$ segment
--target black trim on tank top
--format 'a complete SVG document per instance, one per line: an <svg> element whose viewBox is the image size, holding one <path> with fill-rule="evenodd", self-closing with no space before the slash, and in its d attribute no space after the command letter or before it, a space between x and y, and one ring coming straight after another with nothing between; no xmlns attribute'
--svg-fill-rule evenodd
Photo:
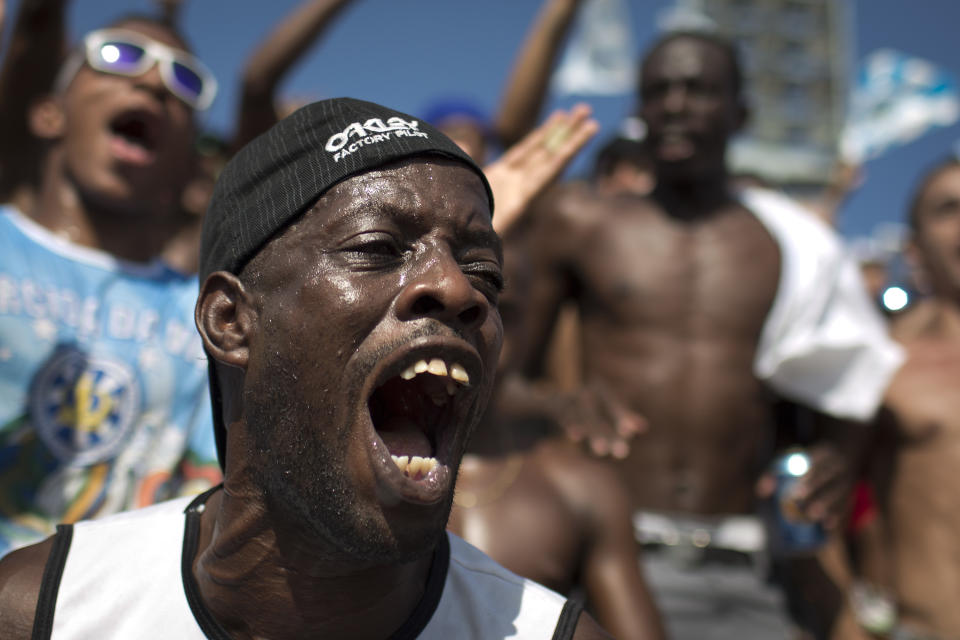
<svg viewBox="0 0 960 640"><path fill-rule="evenodd" d="M181 563L181 571L184 590L189 606L199 627L210 640L233 640L203 604L192 570L192 564L197 552L202 512L208 498L215 492L222 489L222 483L197 496L185 509L185 525Z"/></svg>
<svg viewBox="0 0 960 640"><path fill-rule="evenodd" d="M422 598L406 621L390 636L388 640L411 640L417 638L432 618L439 604L445 586L449 565L451 552L448 534L444 532L439 543L436 548Z"/></svg>
<svg viewBox="0 0 960 640"><path fill-rule="evenodd" d="M57 526L51 550L45 565L34 618L31 640L47 640L51 637L57 598L60 585L72 539L73 531L73 524L61 524Z"/></svg>
<svg viewBox="0 0 960 640"><path fill-rule="evenodd" d="M584 608L581 601L574 599L568 599L565 603L558 619L558 622L551 640L569 640L573 638L576 627Z"/></svg>
<svg viewBox="0 0 960 640"><path fill-rule="evenodd" d="M186 516L181 565L182 580L187 601L197 623L205 635L211 640L233 640L203 603L192 570L193 561L197 552L202 511L206 501L214 492L222 489L221 484L196 497L185 509ZM407 620L390 636L389 640L412 640L420 634L433 616L439 604L446 581L450 558L450 543L445 531L434 553L423 596Z"/></svg>

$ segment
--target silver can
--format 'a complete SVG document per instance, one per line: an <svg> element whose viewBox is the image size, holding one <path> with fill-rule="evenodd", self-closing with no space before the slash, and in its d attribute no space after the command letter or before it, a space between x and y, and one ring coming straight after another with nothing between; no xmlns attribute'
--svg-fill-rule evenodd
<svg viewBox="0 0 960 640"><path fill-rule="evenodd" d="M771 552L776 555L795 555L813 553L825 543L827 536L822 523L809 520L803 515L793 490L798 480L809 472L811 465L810 456L801 449L790 449L775 459L770 468L776 482L769 521L769 544Z"/></svg>

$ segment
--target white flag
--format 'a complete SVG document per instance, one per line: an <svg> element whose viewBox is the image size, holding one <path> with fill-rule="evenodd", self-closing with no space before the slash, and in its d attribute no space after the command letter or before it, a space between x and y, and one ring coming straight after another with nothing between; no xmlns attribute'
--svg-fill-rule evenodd
<svg viewBox="0 0 960 640"><path fill-rule="evenodd" d="M850 161L859 162L880 155L892 147L905 144L919 137L932 128L953 125L960 116L960 98L955 80L950 74L925 60L884 48L869 55L858 72L857 82L852 94L848 122L842 137L841 154Z"/></svg>
<svg viewBox="0 0 960 640"><path fill-rule="evenodd" d="M630 25L630 17L624 0L587 0L580 13L573 36L562 61L552 79L553 90L560 94L601 95L619 95L633 92L636 84L636 55Z"/></svg>

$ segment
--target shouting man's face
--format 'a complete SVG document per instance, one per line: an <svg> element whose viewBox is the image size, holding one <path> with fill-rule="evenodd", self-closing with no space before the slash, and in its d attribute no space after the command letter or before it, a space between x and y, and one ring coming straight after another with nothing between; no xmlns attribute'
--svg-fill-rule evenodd
<svg viewBox="0 0 960 640"><path fill-rule="evenodd" d="M154 215L175 211L182 191L194 167L193 143L195 132L192 109L166 87L157 62L136 76L98 71L85 62L77 71L56 102L62 113L60 131L50 132L51 136L58 137L63 148L67 172L84 198L113 212L132 212L138 215ZM152 23L135 20L121 23L111 31L172 51L183 52L183 43L168 29ZM121 45L105 44L102 49L113 50L115 56Z"/></svg>
<svg viewBox="0 0 960 640"><path fill-rule="evenodd" d="M496 302L502 285L500 243L492 229L489 202L480 178L462 163L421 157L355 176L332 187L305 215L262 249L242 272L254 318L241 400L249 437L240 454L273 505L308 535L322 537L353 557L375 562L412 558L433 548L444 531L458 466L469 435L482 414L491 389L503 332Z"/></svg>

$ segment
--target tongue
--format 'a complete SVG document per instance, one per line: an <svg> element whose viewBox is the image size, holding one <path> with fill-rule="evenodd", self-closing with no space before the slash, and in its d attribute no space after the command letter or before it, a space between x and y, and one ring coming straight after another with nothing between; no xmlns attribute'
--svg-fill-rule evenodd
<svg viewBox="0 0 960 640"><path fill-rule="evenodd" d="M430 441L415 423L406 416L391 416L378 426L378 434L384 442L392 455L401 456L413 456L430 457L434 455Z"/></svg>
<svg viewBox="0 0 960 640"><path fill-rule="evenodd" d="M138 165L147 165L153 160L154 154L143 146L119 135L114 135L111 140L111 149L114 156L122 162Z"/></svg>

